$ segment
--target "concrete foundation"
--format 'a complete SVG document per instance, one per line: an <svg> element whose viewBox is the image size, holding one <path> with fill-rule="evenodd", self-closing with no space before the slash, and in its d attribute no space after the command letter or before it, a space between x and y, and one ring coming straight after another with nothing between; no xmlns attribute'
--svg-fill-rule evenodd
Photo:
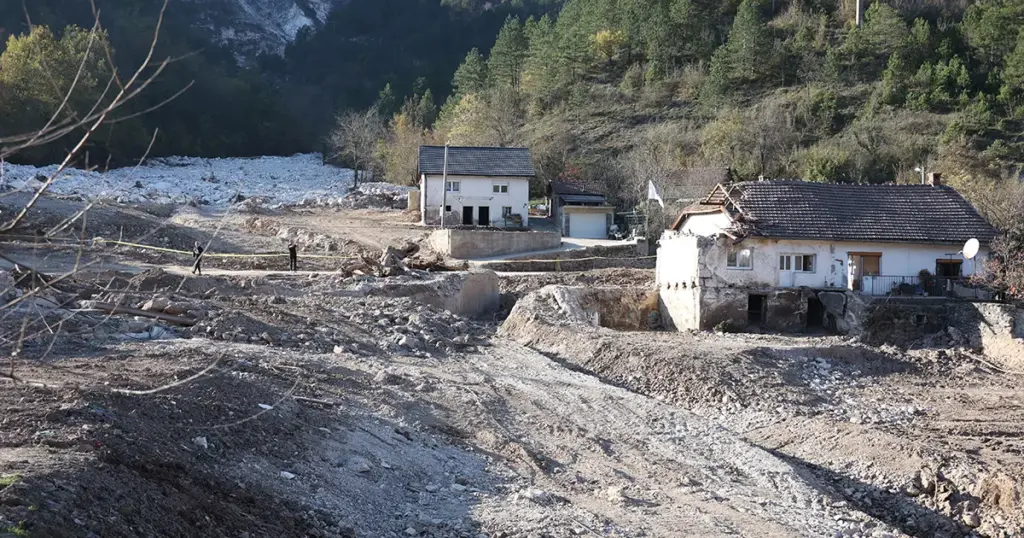
<svg viewBox="0 0 1024 538"><path fill-rule="evenodd" d="M722 329L732 331L741 331L756 328L777 332L792 333L823 329L834 333L845 334L856 333L861 323L860 299L849 292L801 288L731 287L695 287L683 284L664 285L659 291L659 306L666 328L678 330L707 330ZM811 303L818 301L817 309L812 312Z"/></svg>
<svg viewBox="0 0 1024 538"><path fill-rule="evenodd" d="M561 244L561 235L556 232L515 231L458 229L435 230L430 236L429 243L431 249L443 255L458 259L472 259L558 248Z"/></svg>
<svg viewBox="0 0 1024 538"><path fill-rule="evenodd" d="M429 280L416 280L397 278L363 283L354 290L339 293L373 296L409 297L418 302L449 311L462 317L483 317L496 312L500 307L500 293L498 276L495 272L484 269L474 269L464 272L452 272L438 273L436 277Z"/></svg>

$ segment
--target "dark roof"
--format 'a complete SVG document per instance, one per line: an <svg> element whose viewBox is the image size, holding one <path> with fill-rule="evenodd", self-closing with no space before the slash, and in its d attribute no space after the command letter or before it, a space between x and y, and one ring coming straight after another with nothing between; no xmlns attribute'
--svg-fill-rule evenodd
<svg viewBox="0 0 1024 538"><path fill-rule="evenodd" d="M447 174L452 175L528 177L535 177L535 172L529 150L525 148L473 147L449 146ZM438 175L444 173L444 146L419 146L419 174Z"/></svg>
<svg viewBox="0 0 1024 538"><path fill-rule="evenodd" d="M688 168L684 169L677 169L669 171L661 183L659 194L666 203L682 201L687 202L704 198L711 189L717 185L729 183L731 174L730 168Z"/></svg>
<svg viewBox="0 0 1024 538"><path fill-rule="evenodd" d="M741 232L760 237L844 241L869 241L961 244L972 237L988 244L998 233L957 191L949 186L840 184L771 180L741 183L727 187L723 203L731 212Z"/></svg>
<svg viewBox="0 0 1024 538"><path fill-rule="evenodd" d="M599 203L603 204L606 203L606 198L604 195L594 194L560 194L557 196L567 203Z"/></svg>

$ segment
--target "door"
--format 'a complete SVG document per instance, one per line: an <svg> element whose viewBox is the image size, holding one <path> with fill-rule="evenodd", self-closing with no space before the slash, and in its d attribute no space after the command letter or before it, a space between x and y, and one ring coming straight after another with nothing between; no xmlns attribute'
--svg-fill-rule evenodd
<svg viewBox="0 0 1024 538"><path fill-rule="evenodd" d="M490 223L489 211L490 207L486 206L479 206L479 216L478 225L483 226L490 226L491 222Z"/></svg>
<svg viewBox="0 0 1024 538"><path fill-rule="evenodd" d="M569 237L578 238L603 239L607 237L607 219L605 213L574 213L569 213Z"/></svg>
<svg viewBox="0 0 1024 538"><path fill-rule="evenodd" d="M880 253L849 253L848 270L853 290L864 291L870 293L871 289L865 290L864 281L865 276L880 276Z"/></svg>
<svg viewBox="0 0 1024 538"><path fill-rule="evenodd" d="M779 287L793 287L795 282L794 271L794 256L790 255L780 255L779 260Z"/></svg>
<svg viewBox="0 0 1024 538"><path fill-rule="evenodd" d="M462 213L462 225L473 225L473 206L463 206Z"/></svg>

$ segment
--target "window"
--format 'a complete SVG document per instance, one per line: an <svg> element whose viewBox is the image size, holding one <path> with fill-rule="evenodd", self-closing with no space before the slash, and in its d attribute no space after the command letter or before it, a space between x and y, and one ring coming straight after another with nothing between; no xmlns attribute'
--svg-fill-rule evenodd
<svg viewBox="0 0 1024 538"><path fill-rule="evenodd" d="M459 192L461 189L461 181L448 181L446 190L449 192Z"/></svg>
<svg viewBox="0 0 1024 538"><path fill-rule="evenodd" d="M508 217L512 215L512 207L508 206L503 206L502 209L502 216L504 217Z"/></svg>
<svg viewBox="0 0 1024 538"><path fill-rule="evenodd" d="M752 269L752 249L748 248L745 249L733 250L728 253L727 258L727 267L737 269Z"/></svg>
<svg viewBox="0 0 1024 538"><path fill-rule="evenodd" d="M507 183L493 183L492 185L493 193L507 194L509 186Z"/></svg>
<svg viewBox="0 0 1024 538"><path fill-rule="evenodd" d="M451 212L452 210L450 205L446 205L444 210L446 211L444 212Z"/></svg>
<svg viewBox="0 0 1024 538"><path fill-rule="evenodd" d="M813 273L815 270L815 255L780 255L779 260L779 267L780 271L785 271L808 272Z"/></svg>
<svg viewBox="0 0 1024 538"><path fill-rule="evenodd" d="M815 255L798 255L795 259L795 270L797 271L814 273L815 269Z"/></svg>

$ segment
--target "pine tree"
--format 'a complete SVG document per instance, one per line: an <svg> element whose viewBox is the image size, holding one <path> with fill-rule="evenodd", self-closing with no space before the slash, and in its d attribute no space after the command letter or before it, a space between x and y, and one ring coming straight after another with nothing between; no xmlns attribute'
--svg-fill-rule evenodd
<svg viewBox="0 0 1024 538"><path fill-rule="evenodd" d="M431 90L427 89L419 101L418 112L421 125L427 128L431 127L437 117L437 109Z"/></svg>
<svg viewBox="0 0 1024 538"><path fill-rule="evenodd" d="M727 43L731 66L730 75L734 80L745 81L755 81L771 71L774 63L774 39L763 15L767 10L766 0L742 0Z"/></svg>
<svg viewBox="0 0 1024 538"><path fill-rule="evenodd" d="M549 16L545 16L534 23L528 23L526 28L528 37L529 45L527 57L524 63L524 70L522 83L525 91L537 101L544 101L556 91L559 61L558 38L554 23Z"/></svg>
<svg viewBox="0 0 1024 538"><path fill-rule="evenodd" d="M482 55L477 48L473 48L467 55L456 71L454 75L452 83L455 95L459 96L470 94L480 93L486 89L488 76L487 66Z"/></svg>
<svg viewBox="0 0 1024 538"><path fill-rule="evenodd" d="M740 6L726 44L719 48L712 57L708 80L702 89L701 98L703 102L710 104L739 85L763 79L774 70L776 59L774 39L770 30L765 23L763 15L766 11L766 0L743 0Z"/></svg>
<svg viewBox="0 0 1024 538"><path fill-rule="evenodd" d="M1012 52L1006 56L1004 63L1005 67L1002 74L1003 82L999 97L1007 106L1015 117L1024 117L1024 30L1021 30L1017 38L1016 45Z"/></svg>
<svg viewBox="0 0 1024 538"><path fill-rule="evenodd" d="M397 106L397 99L391 87L390 83L386 83L384 87L379 94L375 106L378 113L383 117L388 117L395 113Z"/></svg>
<svg viewBox="0 0 1024 538"><path fill-rule="evenodd" d="M528 42L523 27L518 18L509 16L500 32L490 52L487 66L491 87L497 89L510 89L515 93L519 92L522 72L528 52Z"/></svg>

